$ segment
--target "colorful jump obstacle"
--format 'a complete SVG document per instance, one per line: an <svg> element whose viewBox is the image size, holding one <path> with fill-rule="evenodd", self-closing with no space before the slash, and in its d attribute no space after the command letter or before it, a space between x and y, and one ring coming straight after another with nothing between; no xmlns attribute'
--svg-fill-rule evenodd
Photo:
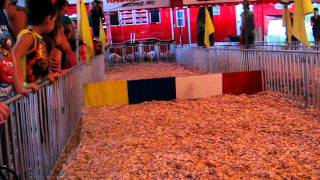
<svg viewBox="0 0 320 180"><path fill-rule="evenodd" d="M252 71L250 72L244 72L224 73L200 75L196 76L174 77L151 79L132 80L124 81L112 81L92 83L85 85L85 103L87 107L110 105L121 105L136 104L144 102L158 100L156 101L176 100L174 99L182 100L197 99L209 97L216 95L229 94L254 94L262 91L262 71Z"/></svg>

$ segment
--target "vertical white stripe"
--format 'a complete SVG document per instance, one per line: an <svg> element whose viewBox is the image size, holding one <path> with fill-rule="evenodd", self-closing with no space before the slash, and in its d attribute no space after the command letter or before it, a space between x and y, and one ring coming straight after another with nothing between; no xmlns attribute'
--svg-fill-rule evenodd
<svg viewBox="0 0 320 180"><path fill-rule="evenodd" d="M189 42L189 46L191 46L192 42L192 41L191 32L192 34L191 30L191 26L190 21L191 23L190 18L190 9L188 6L187 10L187 14L188 26L188 34Z"/></svg>
<svg viewBox="0 0 320 180"><path fill-rule="evenodd" d="M170 14L171 28L171 35L173 37L171 37L173 41L175 39L174 30L174 23L173 10L174 9L170 8Z"/></svg>

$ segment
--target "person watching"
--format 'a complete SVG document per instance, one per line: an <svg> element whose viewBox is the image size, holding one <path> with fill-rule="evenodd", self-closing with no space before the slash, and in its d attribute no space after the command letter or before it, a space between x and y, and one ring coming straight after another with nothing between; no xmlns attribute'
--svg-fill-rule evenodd
<svg viewBox="0 0 320 180"><path fill-rule="evenodd" d="M312 28L314 39L316 42L320 40L320 19L319 12L318 8L314 8L314 16L311 17L311 22Z"/></svg>
<svg viewBox="0 0 320 180"><path fill-rule="evenodd" d="M13 62L15 74L14 75L15 86L18 93L23 94L28 93L30 89L34 91L38 90L39 88L38 84L42 82L46 77L50 80L53 81L58 74L52 72L49 62L49 57L44 40L42 34L50 33L53 30L56 18L57 18L57 13L56 9L53 5L50 0L27 0L27 14L28 28L21 31L19 35L16 43L13 49Z"/></svg>

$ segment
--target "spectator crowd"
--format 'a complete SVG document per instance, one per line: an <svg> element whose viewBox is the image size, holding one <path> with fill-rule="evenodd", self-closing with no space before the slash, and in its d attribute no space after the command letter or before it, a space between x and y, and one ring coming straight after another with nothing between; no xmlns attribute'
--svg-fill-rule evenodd
<svg viewBox="0 0 320 180"><path fill-rule="evenodd" d="M68 0L27 0L24 6L20 6L17 0L1 0L0 5L0 96L0 123L6 120L10 113L9 108L2 102L17 94L27 95L28 93L37 91L41 83L47 80L53 83L58 79L61 73L69 69L77 64L76 49L75 23L71 21L69 17L65 15L68 7Z"/></svg>

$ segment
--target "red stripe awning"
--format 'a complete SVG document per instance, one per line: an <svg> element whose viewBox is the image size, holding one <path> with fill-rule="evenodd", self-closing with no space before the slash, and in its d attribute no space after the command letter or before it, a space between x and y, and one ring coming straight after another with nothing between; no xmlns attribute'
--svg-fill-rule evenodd
<svg viewBox="0 0 320 180"><path fill-rule="evenodd" d="M136 2L140 0L106 0L108 4L109 3L121 3L132 2ZM253 0L257 2L255 3L277 3L281 1L279 0ZM182 0L171 0L171 4L176 5L183 5L183 4ZM231 0L227 3L239 3L239 0L235 0L234 2Z"/></svg>

